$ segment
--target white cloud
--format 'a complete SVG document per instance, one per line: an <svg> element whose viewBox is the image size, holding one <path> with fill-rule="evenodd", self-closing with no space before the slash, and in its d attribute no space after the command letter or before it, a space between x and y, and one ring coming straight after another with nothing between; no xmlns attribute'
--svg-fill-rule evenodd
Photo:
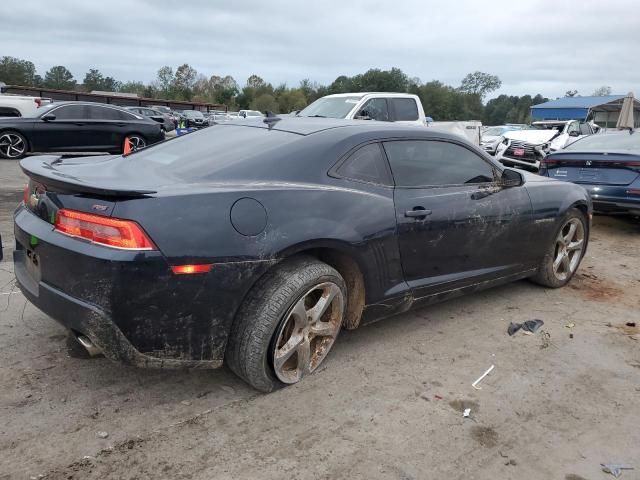
<svg viewBox="0 0 640 480"><path fill-rule="evenodd" d="M1 54L33 60L42 75L51 65L65 64L80 81L90 67L121 80L154 80L157 69L164 65L176 66L186 62L205 75L232 75L242 84L253 72L275 84L285 82L295 86L303 77L326 84L342 74L352 75L373 68L399 67L410 76L457 85L467 72L479 70L498 75L503 81L502 94L540 93L552 98L574 88L586 96L600 85L611 85L615 94L640 88L640 69L630 66L640 48L638 7L635 0L563 2L540 0L522 2L465 0L442 2L412 0L380 1L328 0L320 2L247 0L240 2L201 0L187 2L111 0L107 2L23 0L20 8L3 9L0 36Z"/></svg>

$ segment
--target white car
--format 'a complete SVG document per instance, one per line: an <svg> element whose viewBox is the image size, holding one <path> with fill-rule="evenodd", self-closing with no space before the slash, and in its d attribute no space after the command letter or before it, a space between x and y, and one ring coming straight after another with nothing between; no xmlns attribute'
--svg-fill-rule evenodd
<svg viewBox="0 0 640 480"><path fill-rule="evenodd" d="M535 171L539 170L540 162L547 153L560 150L582 137L595 133L594 128L587 122L575 120L565 121L541 121L533 122L530 129L506 132L501 142L498 146L496 153L496 159L507 166L513 166Z"/></svg>
<svg viewBox="0 0 640 480"><path fill-rule="evenodd" d="M483 130L481 134L480 147L485 151L491 155L495 155L500 142L503 140L505 133L516 130L521 130L528 127L520 125L501 125L499 126L492 126Z"/></svg>
<svg viewBox="0 0 640 480"><path fill-rule="evenodd" d="M239 117L247 119L262 117L264 116L260 111L252 110L239 110L238 114L238 118Z"/></svg>
<svg viewBox="0 0 640 480"><path fill-rule="evenodd" d="M51 99L44 99L40 97L24 96L8 94L0 94L0 117L35 117L39 108L44 105L51 103Z"/></svg>

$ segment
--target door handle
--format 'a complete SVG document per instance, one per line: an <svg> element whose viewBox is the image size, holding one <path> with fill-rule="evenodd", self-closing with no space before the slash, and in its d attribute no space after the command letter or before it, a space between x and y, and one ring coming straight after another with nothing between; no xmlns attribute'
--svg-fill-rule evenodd
<svg viewBox="0 0 640 480"><path fill-rule="evenodd" d="M86 124L82 122L75 122L75 125L78 126L85 126Z"/></svg>
<svg viewBox="0 0 640 480"><path fill-rule="evenodd" d="M117 125L115 126L122 127L126 126L126 123L119 122L115 124Z"/></svg>
<svg viewBox="0 0 640 480"><path fill-rule="evenodd" d="M415 207L411 210L409 210L405 212L405 217L417 218L424 217L425 217L432 214L432 210L428 210L423 207Z"/></svg>

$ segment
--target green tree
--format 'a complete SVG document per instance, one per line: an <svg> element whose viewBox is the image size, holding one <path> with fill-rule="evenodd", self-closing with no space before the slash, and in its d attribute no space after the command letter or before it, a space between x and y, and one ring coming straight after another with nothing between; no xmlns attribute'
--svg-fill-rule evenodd
<svg viewBox="0 0 640 480"><path fill-rule="evenodd" d="M104 77L100 71L96 69L91 69L86 74L83 83L83 89L88 92L96 90L99 91L118 91L121 85L118 81L111 77Z"/></svg>
<svg viewBox="0 0 640 480"><path fill-rule="evenodd" d="M488 94L500 88L502 84L501 80L497 76L478 71L469 74L462 80L459 90L465 93L479 95L480 99L482 99Z"/></svg>
<svg viewBox="0 0 640 480"><path fill-rule="evenodd" d="M132 93L136 94L140 96L145 96L145 90L147 87L144 83L137 81L130 81L123 83L119 86L118 91L125 93Z"/></svg>
<svg viewBox="0 0 640 480"><path fill-rule="evenodd" d="M48 88L63 90L70 90L75 89L76 83L71 72L65 66L54 66L46 72L44 80L44 86Z"/></svg>
<svg viewBox="0 0 640 480"><path fill-rule="evenodd" d="M40 77L36 75L35 65L32 62L9 56L4 56L0 58L0 80L8 85L35 86L39 84L37 82Z"/></svg>
<svg viewBox="0 0 640 480"><path fill-rule="evenodd" d="M198 74L194 68L187 64L183 64L176 69L173 85L175 92L179 99L190 100L193 94L193 90Z"/></svg>
<svg viewBox="0 0 640 480"><path fill-rule="evenodd" d="M611 95L612 91L611 87L609 86L601 86L594 91L592 95L595 96L606 96Z"/></svg>
<svg viewBox="0 0 640 480"><path fill-rule="evenodd" d="M172 91L175 79L174 73L172 68L168 66L162 66L157 72L156 87L160 95L168 99L172 98Z"/></svg>
<svg viewBox="0 0 640 480"><path fill-rule="evenodd" d="M262 112L271 111L278 114L278 103L273 95L266 93L260 95L251 102L250 107L251 109L260 111Z"/></svg>

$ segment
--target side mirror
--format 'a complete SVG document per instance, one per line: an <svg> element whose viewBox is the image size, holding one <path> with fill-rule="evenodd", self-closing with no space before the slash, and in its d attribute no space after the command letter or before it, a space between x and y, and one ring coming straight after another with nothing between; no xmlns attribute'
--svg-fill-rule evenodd
<svg viewBox="0 0 640 480"><path fill-rule="evenodd" d="M52 113L50 113L41 117L42 120L47 122L56 120L56 115Z"/></svg>
<svg viewBox="0 0 640 480"><path fill-rule="evenodd" d="M569 131L569 136L572 137L577 137L581 134L577 131L571 131L570 133Z"/></svg>
<svg viewBox="0 0 640 480"><path fill-rule="evenodd" d="M524 182L524 178L521 173L517 172L518 171L511 169L507 168L503 170L501 178L501 185L506 188L513 187L521 186Z"/></svg>

